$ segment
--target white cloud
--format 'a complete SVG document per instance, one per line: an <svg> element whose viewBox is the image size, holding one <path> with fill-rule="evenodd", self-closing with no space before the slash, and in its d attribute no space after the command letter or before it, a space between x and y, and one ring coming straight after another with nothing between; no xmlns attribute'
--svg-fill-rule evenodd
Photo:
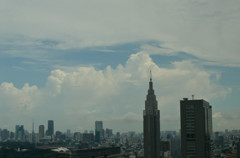
<svg viewBox="0 0 240 158"><path fill-rule="evenodd" d="M222 117L222 113L221 112L217 112L215 113L214 113L212 117L217 119Z"/></svg>
<svg viewBox="0 0 240 158"><path fill-rule="evenodd" d="M24 0L18 3L4 0L0 2L0 8L1 12L0 17L1 24L0 32L1 38L0 40L3 45L8 46L9 50L5 50L5 52L19 55L19 48L36 49L40 47L58 49L78 48L96 46L105 46L124 43L144 41L156 41L167 48L155 50L156 53L172 54L181 51L188 53L203 59L206 59L218 65L233 66L239 66L239 40L240 34L239 30L240 20L240 6L238 1L212 0L213 1L204 0L200 2L188 0L154 1L156 0L146 1L142 0L122 1L97 0L91 1L79 1L73 0L69 1L59 0L31 2L32 1ZM28 51L20 51L21 56L25 53L29 54ZM38 55L42 52L36 52ZM17 48L12 46L20 46Z"/></svg>
<svg viewBox="0 0 240 158"><path fill-rule="evenodd" d="M142 112L144 108L144 103L147 92L149 79L149 71L152 70L153 74L154 89L157 97L161 114L161 129L179 129L179 100L184 97L190 96L191 94L195 94L197 98L201 98L209 100L225 96L232 90L218 85L218 78L210 77L217 74L212 73L200 68L190 61L173 62L171 68L161 68L154 63L148 54L141 52L131 55L125 65L120 65L114 69L109 66L105 69L101 70L96 70L93 66L85 67L79 66L79 67L67 69L59 69L53 70L49 76L45 88L39 89L35 86L24 85L22 89L18 89L11 83L2 83L0 87L1 101L0 105L2 109L0 113L1 120L5 120L4 116L11 116L12 119L7 121L9 125L14 126L16 120L31 124L30 120L34 117L41 125L49 119L55 120L56 128L63 130L70 128L74 130L81 129L94 129L94 120L104 120L104 128L111 128L124 131L131 130L142 131L142 125L141 121ZM136 122L135 126L130 126L131 122Z"/></svg>
<svg viewBox="0 0 240 158"><path fill-rule="evenodd" d="M239 124L240 116L240 109L239 107L235 107L237 108L227 110L226 112L226 110L218 111L213 114L213 125L215 130L217 130L221 131L225 129L239 129L239 125L237 124Z"/></svg>
<svg viewBox="0 0 240 158"><path fill-rule="evenodd" d="M38 88L35 86L30 87L28 84L26 84L21 88L23 89L18 89L14 87L13 83L9 83L5 82L1 84L0 88L0 92L1 100L3 101L2 105L6 106L15 112L15 110L24 110L22 111L29 110L33 109L37 101L36 98L38 94Z"/></svg>

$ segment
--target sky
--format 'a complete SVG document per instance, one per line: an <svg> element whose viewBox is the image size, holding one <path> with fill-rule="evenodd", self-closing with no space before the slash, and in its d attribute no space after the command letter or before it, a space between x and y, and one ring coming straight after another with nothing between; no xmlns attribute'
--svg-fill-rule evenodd
<svg viewBox="0 0 240 158"><path fill-rule="evenodd" d="M240 1L236 0L167 0L90 0L35 0L23 0L19 1L9 0L0 0L0 128L14 131L15 125L24 125L27 130L31 131L33 119L35 124L35 130L42 124L47 126L47 120L54 120L55 130L65 131L69 129L80 132L87 130L94 130L95 120L103 120L103 128L111 128L114 132L143 131L143 112L149 82L150 72L152 70L153 85L158 102L158 107L160 111L160 130L180 130L180 99L185 98L205 99L213 106L213 131L239 129L240 113L240 82Z"/></svg>

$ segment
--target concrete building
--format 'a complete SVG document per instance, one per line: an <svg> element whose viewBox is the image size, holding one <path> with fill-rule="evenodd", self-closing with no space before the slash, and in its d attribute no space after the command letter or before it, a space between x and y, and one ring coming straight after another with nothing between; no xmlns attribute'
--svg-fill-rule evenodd
<svg viewBox="0 0 240 158"><path fill-rule="evenodd" d="M169 142L171 142L170 147L171 156L174 158L180 158L181 156L181 143L180 136L176 135L178 136L171 137L171 141Z"/></svg>
<svg viewBox="0 0 240 158"><path fill-rule="evenodd" d="M9 131L6 129L4 129L1 131L0 132L1 141L7 141L9 138Z"/></svg>
<svg viewBox="0 0 240 158"><path fill-rule="evenodd" d="M103 122L101 121L95 121L95 141L99 143L100 143L103 138Z"/></svg>
<svg viewBox="0 0 240 158"><path fill-rule="evenodd" d="M143 115L144 123L143 121L144 137L144 157L147 158L160 158L160 112L158 109L158 105L155 94L154 93L153 86L152 77L150 77L149 87L147 96L146 97L145 106L145 110L143 111Z"/></svg>
<svg viewBox="0 0 240 158"><path fill-rule="evenodd" d="M209 103L204 100L189 100L185 97L184 99L180 101L181 126L181 154L183 158L212 158L213 156L213 145L212 124L212 108L209 104Z"/></svg>
<svg viewBox="0 0 240 158"><path fill-rule="evenodd" d="M107 127L106 132L106 136L107 138L112 136L113 135L112 130L113 129L108 129Z"/></svg>
<svg viewBox="0 0 240 158"><path fill-rule="evenodd" d="M39 128L39 139L43 138L45 135L44 125L40 125Z"/></svg>
<svg viewBox="0 0 240 158"><path fill-rule="evenodd" d="M84 142L93 143L94 141L94 137L93 133L84 133L83 136L83 140Z"/></svg>
<svg viewBox="0 0 240 158"><path fill-rule="evenodd" d="M22 125L16 125L15 130L15 140L18 141L24 141L25 137L24 134L25 136L24 126Z"/></svg>
<svg viewBox="0 0 240 158"><path fill-rule="evenodd" d="M54 133L54 121L52 120L48 120L48 126L47 135L52 137Z"/></svg>

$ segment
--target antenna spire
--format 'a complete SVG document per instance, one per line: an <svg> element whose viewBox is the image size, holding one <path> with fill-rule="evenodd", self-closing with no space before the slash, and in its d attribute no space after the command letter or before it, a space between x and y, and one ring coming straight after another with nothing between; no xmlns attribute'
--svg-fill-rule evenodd
<svg viewBox="0 0 240 158"><path fill-rule="evenodd" d="M150 69L150 81L152 81L152 73Z"/></svg>

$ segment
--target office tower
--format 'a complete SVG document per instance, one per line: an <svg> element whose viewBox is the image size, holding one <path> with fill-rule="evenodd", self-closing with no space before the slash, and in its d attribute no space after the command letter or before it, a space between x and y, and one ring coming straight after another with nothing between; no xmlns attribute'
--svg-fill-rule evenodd
<svg viewBox="0 0 240 158"><path fill-rule="evenodd" d="M49 136L53 136L54 132L54 121L52 120L48 120L48 130L47 135Z"/></svg>
<svg viewBox="0 0 240 158"><path fill-rule="evenodd" d="M94 140L94 134L92 133L84 133L83 136L83 141L85 142L92 143Z"/></svg>
<svg viewBox="0 0 240 158"><path fill-rule="evenodd" d="M144 124L143 122L144 130L144 157L147 158L160 158L160 112L158 109L158 105L155 94L154 93L153 86L152 77L150 77L149 88L148 93L146 97L145 105L145 109L143 112Z"/></svg>
<svg viewBox="0 0 240 158"><path fill-rule="evenodd" d="M212 108L209 104L209 103L204 100L189 100L185 97L184 99L180 101L181 126L181 154L183 158L212 158L213 156L213 146L212 125Z"/></svg>
<svg viewBox="0 0 240 158"><path fill-rule="evenodd" d="M69 139L71 136L71 130L69 129L67 129L66 134L66 135Z"/></svg>
<svg viewBox="0 0 240 158"><path fill-rule="evenodd" d="M16 125L15 130L15 140L18 141L24 141L24 126L23 125L19 126L21 125Z"/></svg>
<svg viewBox="0 0 240 158"><path fill-rule="evenodd" d="M44 125L40 125L39 128L39 139L43 138L44 136L45 131L44 130Z"/></svg>
<svg viewBox="0 0 240 158"><path fill-rule="evenodd" d="M55 135L55 139L61 139L61 138L63 134L61 131L56 131Z"/></svg>
<svg viewBox="0 0 240 158"><path fill-rule="evenodd" d="M9 131L6 129L2 129L4 130L0 131L0 135L1 141L7 141L9 138Z"/></svg>
<svg viewBox="0 0 240 158"><path fill-rule="evenodd" d="M10 132L9 136L10 138L10 140L14 140L15 136L15 133L14 132Z"/></svg>
<svg viewBox="0 0 240 158"><path fill-rule="evenodd" d="M171 137L171 138L170 142L171 140L170 146L171 150L170 148L171 156L174 158L180 158L181 156L181 142L180 137L181 136L178 135Z"/></svg>
<svg viewBox="0 0 240 158"><path fill-rule="evenodd" d="M103 138L103 122L101 121L95 121L95 141L99 143L100 143L102 138Z"/></svg>
<svg viewBox="0 0 240 158"><path fill-rule="evenodd" d="M34 129L34 122L33 120L32 127L32 133L31 137L32 135L32 140L31 141L32 143L36 143L36 139Z"/></svg>
<svg viewBox="0 0 240 158"><path fill-rule="evenodd" d="M74 140L81 141L82 134L79 132L75 132L73 135Z"/></svg>
<svg viewBox="0 0 240 158"><path fill-rule="evenodd" d="M106 137L110 137L114 134L112 134L112 129L108 129L107 127L106 132Z"/></svg>

